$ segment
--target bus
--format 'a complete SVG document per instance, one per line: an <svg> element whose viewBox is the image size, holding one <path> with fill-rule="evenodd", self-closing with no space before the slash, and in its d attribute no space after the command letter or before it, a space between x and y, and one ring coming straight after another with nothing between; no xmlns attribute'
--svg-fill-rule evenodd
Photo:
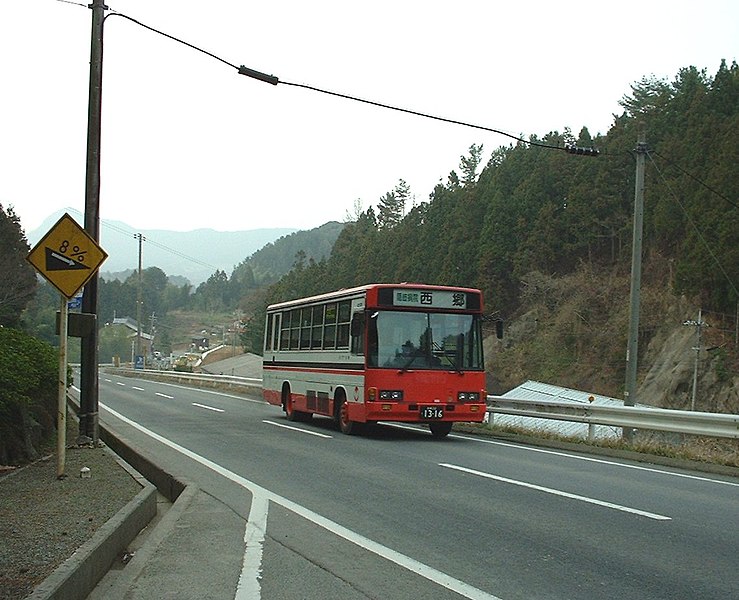
<svg viewBox="0 0 739 600"><path fill-rule="evenodd" d="M400 283L367 285L270 305L267 309L263 355L263 393L266 401L283 409L288 420L299 421L320 415L332 418L344 434L357 434L364 426L378 421L427 424L433 436L441 438L449 434L454 422L482 422L487 411L482 336L483 299L478 289L417 284Z"/></svg>

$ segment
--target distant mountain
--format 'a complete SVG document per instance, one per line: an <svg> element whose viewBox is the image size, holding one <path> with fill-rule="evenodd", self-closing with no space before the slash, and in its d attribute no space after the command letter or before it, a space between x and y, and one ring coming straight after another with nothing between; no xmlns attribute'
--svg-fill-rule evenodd
<svg viewBox="0 0 739 600"><path fill-rule="evenodd" d="M229 276L235 267L262 247L297 230L288 228L270 228L229 232L218 231L211 229L201 229L185 232L162 230L138 230L121 221L101 221L99 245L109 254L101 269L101 275L138 268L138 241L134 236L140 232L143 236L142 259L144 268L156 266L168 275L185 277L195 286L206 280L217 270L224 270ZM40 227L26 234L30 245L34 246L49 230L64 213L68 212L82 226L85 220L75 209L58 210L48 217Z"/></svg>
<svg viewBox="0 0 739 600"><path fill-rule="evenodd" d="M234 275L238 278L247 267L251 270L255 281L259 284L270 283L276 281L291 270L301 256L306 263L311 259L317 262L330 256L334 244L346 224L332 221L313 229L305 231L298 231L281 237L275 241L267 244L238 265L234 271Z"/></svg>

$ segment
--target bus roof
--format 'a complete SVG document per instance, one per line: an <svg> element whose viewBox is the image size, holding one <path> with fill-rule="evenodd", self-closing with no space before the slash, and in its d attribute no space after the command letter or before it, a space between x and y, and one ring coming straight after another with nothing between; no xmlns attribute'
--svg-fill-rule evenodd
<svg viewBox="0 0 739 600"><path fill-rule="evenodd" d="M472 288L452 286L431 285L427 284L402 282L404 283L377 283L343 289L323 294L272 304L267 307L268 311L276 310L317 303L333 300L337 300L362 296L372 289L389 288L421 290L440 291L458 291L467 293L480 294L480 290Z"/></svg>

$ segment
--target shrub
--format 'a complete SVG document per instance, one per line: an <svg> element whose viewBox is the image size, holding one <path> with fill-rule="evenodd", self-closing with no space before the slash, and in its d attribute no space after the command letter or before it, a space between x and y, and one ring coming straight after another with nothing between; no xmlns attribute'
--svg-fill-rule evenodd
<svg viewBox="0 0 739 600"><path fill-rule="evenodd" d="M58 388L58 354L55 348L16 329L0 327L0 464L17 464L38 458L41 446L54 436Z"/></svg>

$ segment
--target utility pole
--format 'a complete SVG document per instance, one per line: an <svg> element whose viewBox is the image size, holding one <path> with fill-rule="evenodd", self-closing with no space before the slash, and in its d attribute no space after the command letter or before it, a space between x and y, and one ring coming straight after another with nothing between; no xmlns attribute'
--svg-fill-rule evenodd
<svg viewBox="0 0 739 600"><path fill-rule="evenodd" d="M100 157L101 137L101 109L104 12L107 8L102 0L92 0L92 21L89 90L85 202L85 212L84 223L86 231L94 241L99 242ZM81 339L81 357L79 441L92 440L96 445L99 439L98 422L98 342L97 328L98 276L97 271L84 287L81 312L93 315L93 325L90 332Z"/></svg>
<svg viewBox="0 0 739 600"><path fill-rule="evenodd" d="M697 391L698 374L700 354L702 341L702 327L707 324L702 319L702 309L699 309L697 321L688 320L682 324L686 326L695 326L697 329L697 344L693 349L696 353L695 357L691 403L691 411L695 410Z"/></svg>
<svg viewBox="0 0 739 600"><path fill-rule="evenodd" d="M141 314L143 301L142 296L142 252L144 236L140 233L133 235L138 241L138 278L137 301L136 315L137 323L136 356L143 356L142 346Z"/></svg>
<svg viewBox="0 0 739 600"><path fill-rule="evenodd" d="M632 248L631 290L630 297L630 318L629 333L626 357L627 363L624 402L624 406L636 406L636 386L640 300L642 246L645 164L647 149L645 131L640 129L636 149L636 168L634 214ZM625 428L622 433L625 440L630 441L633 433L631 429Z"/></svg>

